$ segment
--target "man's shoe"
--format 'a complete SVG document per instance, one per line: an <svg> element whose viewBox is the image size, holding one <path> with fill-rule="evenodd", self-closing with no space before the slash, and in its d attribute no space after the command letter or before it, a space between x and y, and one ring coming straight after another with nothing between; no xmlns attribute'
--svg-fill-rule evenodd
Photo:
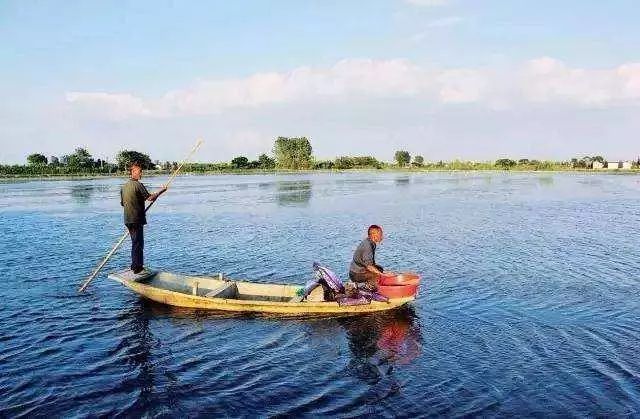
<svg viewBox="0 0 640 419"><path fill-rule="evenodd" d="M144 271L144 268L142 267L134 269L132 269L132 270L134 274L138 274Z"/></svg>

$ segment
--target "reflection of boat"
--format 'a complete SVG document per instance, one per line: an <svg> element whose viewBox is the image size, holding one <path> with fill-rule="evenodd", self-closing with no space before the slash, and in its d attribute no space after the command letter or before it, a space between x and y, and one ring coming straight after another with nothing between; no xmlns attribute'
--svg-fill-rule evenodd
<svg viewBox="0 0 640 419"><path fill-rule="evenodd" d="M394 391L400 385L395 377L393 365L408 365L421 355L422 347L422 338L418 318L412 306L408 305L383 315L376 313L355 318L340 319L340 323L346 329L351 356L348 368L352 375L372 385L376 385L375 393L386 394L387 390ZM379 398L379 394L374 397Z"/></svg>
<svg viewBox="0 0 640 419"><path fill-rule="evenodd" d="M398 313L398 315L391 317L384 322L380 331L380 335L376 343L379 350L384 352L398 364L408 364L420 355L421 351L421 337L419 331L419 326L415 320L415 313L411 310L407 310L406 313Z"/></svg>
<svg viewBox="0 0 640 419"><path fill-rule="evenodd" d="M109 278L116 280L145 298L164 304L181 307L239 312L273 313L298 316L311 315L352 315L393 309L414 300L414 296L392 299L388 302L372 301L368 304L351 306L339 306L336 302L323 300L323 293L320 287L313 291L305 301L300 301L297 295L301 287L297 285L266 284L224 279L221 274L217 277L189 276L165 272L149 271L141 275L135 275L129 270L110 274Z"/></svg>

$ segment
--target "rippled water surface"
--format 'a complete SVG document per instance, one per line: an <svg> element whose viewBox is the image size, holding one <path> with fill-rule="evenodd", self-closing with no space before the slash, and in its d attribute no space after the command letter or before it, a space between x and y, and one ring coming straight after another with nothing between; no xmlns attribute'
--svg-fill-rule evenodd
<svg viewBox="0 0 640 419"><path fill-rule="evenodd" d="M0 416L196 415L227 416L257 415L398 416L437 415L640 415L640 247L640 177L616 175L472 173L412 174L366 173L242 176L183 176L151 211L146 236L146 264L154 268L192 274L217 273L264 282L303 284L311 275L311 262L320 260L344 276L352 252L369 223L382 224L387 235L376 256L383 266L397 270L416 270L424 276L419 298L405 309L365 317L303 320L224 314L171 308L146 301L106 277L106 273L128 265L129 241L82 296L75 289L123 232L118 193L122 179L0 182L0 268L4 285L0 292ZM146 185L159 186L165 178L144 178Z"/></svg>

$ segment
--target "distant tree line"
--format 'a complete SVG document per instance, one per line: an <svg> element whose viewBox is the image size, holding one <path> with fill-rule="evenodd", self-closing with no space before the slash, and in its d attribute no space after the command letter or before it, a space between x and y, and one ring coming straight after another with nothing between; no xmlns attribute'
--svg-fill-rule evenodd
<svg viewBox="0 0 640 419"><path fill-rule="evenodd" d="M601 155L574 158L562 162L531 160L524 158L519 159L501 158L491 162L459 161L461 160L428 162L420 155L412 155L408 150L397 150L394 155L394 164L383 162L371 156L341 156L331 160L316 160L313 155L313 149L308 137L276 137L271 156L265 153L259 155L257 159L251 160L246 156L236 156L228 162L212 163L186 163L183 168L184 172L200 173L251 170L338 170L361 169L408 168L443 170L554 170L589 169L593 167L594 162L607 163ZM94 159L87 149L78 147L71 154L47 157L40 152L27 155L27 165L0 165L0 176L63 175L88 174L108 174L125 173L135 160L146 170L172 171L179 167L177 162L152 160L150 156L142 152L131 150L121 150L113 163L100 159ZM640 168L640 157L632 163L634 168Z"/></svg>
<svg viewBox="0 0 640 419"><path fill-rule="evenodd" d="M231 160L230 167L233 169L257 169L270 170L276 168L276 160L273 158L265 154L261 154L257 160L250 161L247 157L243 156L238 156Z"/></svg>
<svg viewBox="0 0 640 419"><path fill-rule="evenodd" d="M27 165L0 165L0 176L5 175L21 176L38 175L63 175L86 174L109 174L117 172L117 165L101 159L94 159L87 149L79 147L72 153L60 156L50 156L48 159L43 153L34 153L27 156Z"/></svg>
<svg viewBox="0 0 640 419"><path fill-rule="evenodd" d="M27 165L0 165L0 176L5 175L21 176L40 175L72 175L95 174L114 174L120 172L126 171L131 163L135 161L141 164L144 169L156 169L156 164L152 162L148 155L135 151L123 150L117 154L115 164L99 158L95 159L86 148L78 147L72 153L60 156L50 156L48 159L43 153L34 153L27 156Z"/></svg>

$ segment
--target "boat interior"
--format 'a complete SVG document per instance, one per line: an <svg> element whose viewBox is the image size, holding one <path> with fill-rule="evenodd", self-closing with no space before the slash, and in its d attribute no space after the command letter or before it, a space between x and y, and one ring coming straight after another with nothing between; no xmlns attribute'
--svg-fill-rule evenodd
<svg viewBox="0 0 640 419"><path fill-rule="evenodd" d="M286 302L301 302L295 292L301 287L297 285L269 284L232 280L225 277L221 274L212 277L179 275L166 272L152 272L142 275L135 275L130 271L126 271L117 274L122 278L142 283L149 286L190 295L208 298L217 298L259 301ZM307 301L324 301L322 288L318 287L307 297Z"/></svg>

